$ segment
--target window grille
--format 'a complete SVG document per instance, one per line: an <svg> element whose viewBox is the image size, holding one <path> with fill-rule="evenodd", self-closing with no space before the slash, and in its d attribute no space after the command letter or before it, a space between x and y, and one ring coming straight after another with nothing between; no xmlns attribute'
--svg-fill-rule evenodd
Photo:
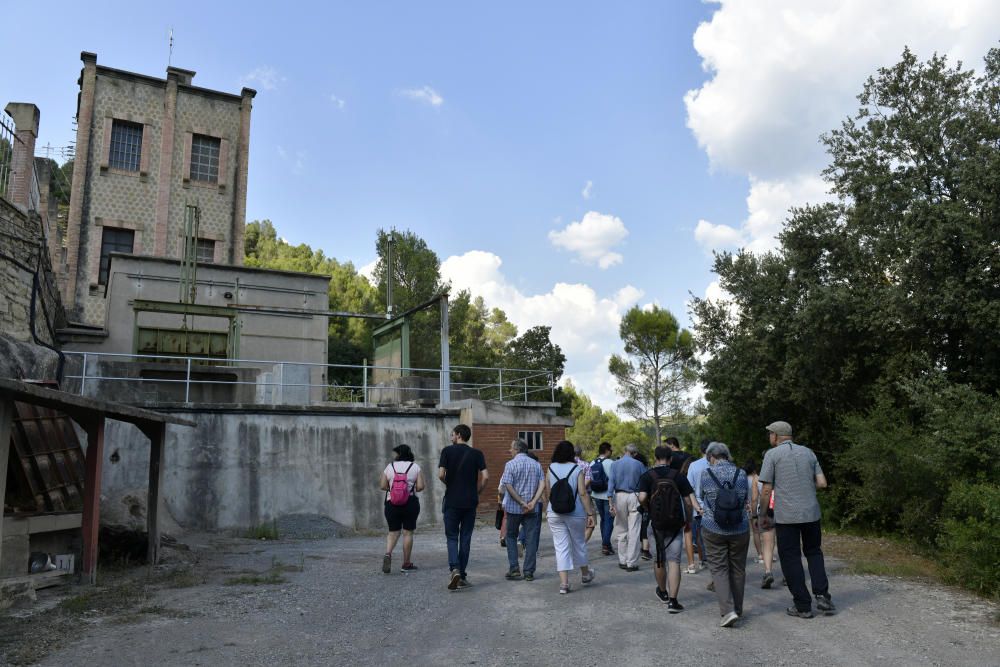
<svg viewBox="0 0 1000 667"><path fill-rule="evenodd" d="M194 181L213 183L217 183L219 178L220 139L196 134L192 136L191 153L190 179Z"/></svg>
<svg viewBox="0 0 1000 667"><path fill-rule="evenodd" d="M535 450L541 450L543 447L542 431L518 431L518 438L525 441L528 444L530 449Z"/></svg>
<svg viewBox="0 0 1000 667"><path fill-rule="evenodd" d="M134 241L134 230L111 228L105 227L103 230L100 261L98 284L103 285L107 284L110 261L109 255L113 252L132 253Z"/></svg>
<svg viewBox="0 0 1000 667"><path fill-rule="evenodd" d="M196 246L197 263L213 263L215 255L215 240L198 238Z"/></svg>
<svg viewBox="0 0 1000 667"><path fill-rule="evenodd" d="M141 159L141 153L143 124L115 119L112 124L110 151L108 163L110 168L131 171L139 171Z"/></svg>

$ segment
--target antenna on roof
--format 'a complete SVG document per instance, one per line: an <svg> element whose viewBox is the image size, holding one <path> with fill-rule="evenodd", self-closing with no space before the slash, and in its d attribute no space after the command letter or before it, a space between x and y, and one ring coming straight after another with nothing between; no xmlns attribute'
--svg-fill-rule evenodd
<svg viewBox="0 0 1000 667"><path fill-rule="evenodd" d="M169 43L168 52L168 67L171 66L172 57L173 41L173 30L171 26L168 31L168 45Z"/></svg>

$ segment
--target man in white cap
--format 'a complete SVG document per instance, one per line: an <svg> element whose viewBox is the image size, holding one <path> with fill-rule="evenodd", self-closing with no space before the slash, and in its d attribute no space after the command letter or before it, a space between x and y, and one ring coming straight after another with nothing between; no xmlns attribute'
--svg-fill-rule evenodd
<svg viewBox="0 0 1000 667"><path fill-rule="evenodd" d="M762 486L760 507L768 507L772 492L776 495L773 523L775 527L780 564L795 605L786 610L789 615L801 618L813 618L812 598L806 585L801 559L805 554L817 610L830 615L836 611L831 599L821 544L820 509L815 490L827 487L827 480L812 449L794 443L792 426L786 421L775 421L766 427L771 448L765 455L759 476ZM761 530L769 529L772 519L765 515L758 518Z"/></svg>

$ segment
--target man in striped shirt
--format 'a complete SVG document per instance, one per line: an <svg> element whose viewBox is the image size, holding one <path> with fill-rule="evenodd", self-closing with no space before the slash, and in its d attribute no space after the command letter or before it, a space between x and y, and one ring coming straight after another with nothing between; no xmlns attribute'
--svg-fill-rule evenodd
<svg viewBox="0 0 1000 667"><path fill-rule="evenodd" d="M520 526L525 525L525 548L523 570L525 580L529 581L533 580L538 544L538 532L535 524L541 520L540 513L535 511L535 506L544 491L542 467L538 462L527 455L529 444L521 439L515 439L511 444L511 453L514 457L506 463L500 482L504 495L502 504L507 516L506 521L506 546L508 555L509 569L505 577L509 580L520 579L522 575L518 556L517 539Z"/></svg>

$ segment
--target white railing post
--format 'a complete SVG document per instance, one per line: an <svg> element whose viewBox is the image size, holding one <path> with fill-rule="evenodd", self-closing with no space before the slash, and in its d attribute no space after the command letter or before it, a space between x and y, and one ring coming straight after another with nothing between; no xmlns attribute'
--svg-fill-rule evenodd
<svg viewBox="0 0 1000 667"><path fill-rule="evenodd" d="M524 384L524 401L527 402L528 400L527 379L528 378L524 378L523 382Z"/></svg>
<svg viewBox="0 0 1000 667"><path fill-rule="evenodd" d="M279 376L279 389L278 404L284 404L284 389L285 383L284 372L285 364L282 362L278 364Z"/></svg>
<svg viewBox="0 0 1000 667"><path fill-rule="evenodd" d="M80 392L81 397L85 395L85 389L86 385L87 373L88 353L84 352L83 355L83 363Z"/></svg>
<svg viewBox="0 0 1000 667"><path fill-rule="evenodd" d="M502 403L503 399L503 369L501 368L497 370L499 370L499 399Z"/></svg>
<svg viewBox="0 0 1000 667"><path fill-rule="evenodd" d="M367 359L363 359L363 394L362 401L363 405L368 406L368 380Z"/></svg>
<svg viewBox="0 0 1000 667"><path fill-rule="evenodd" d="M190 403L190 391L191 373L192 357L187 357L186 369L185 392L185 403Z"/></svg>
<svg viewBox="0 0 1000 667"><path fill-rule="evenodd" d="M555 388L553 374L550 372L548 375L549 385L550 383L550 388L551 402L555 402L554 393Z"/></svg>

